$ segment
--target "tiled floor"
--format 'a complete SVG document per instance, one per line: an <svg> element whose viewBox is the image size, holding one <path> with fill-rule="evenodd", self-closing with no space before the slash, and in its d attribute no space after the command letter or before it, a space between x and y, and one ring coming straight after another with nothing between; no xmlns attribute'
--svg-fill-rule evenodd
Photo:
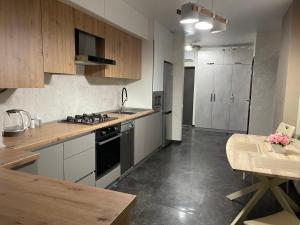
<svg viewBox="0 0 300 225"><path fill-rule="evenodd" d="M225 145L229 135L224 133L206 132L190 128L183 128L183 142L180 144L172 145L155 153L150 159L143 163L130 174L111 189L137 195L138 202L133 213L133 225L229 225L248 200L250 196L245 197L235 202L231 202L223 197L251 183L251 175L243 182L241 173L232 171L227 161L225 150ZM249 216L249 218L257 217L276 212L281 209L271 194L269 192L257 206Z"/></svg>

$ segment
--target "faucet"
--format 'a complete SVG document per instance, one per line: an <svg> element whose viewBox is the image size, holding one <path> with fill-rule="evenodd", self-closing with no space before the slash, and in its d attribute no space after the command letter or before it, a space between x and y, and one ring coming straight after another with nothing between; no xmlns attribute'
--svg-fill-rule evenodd
<svg viewBox="0 0 300 225"><path fill-rule="evenodd" d="M124 87L122 90L122 102L121 113L124 109L124 105L127 100L128 102L128 98L127 89ZM125 100L124 97L124 92L125 94Z"/></svg>

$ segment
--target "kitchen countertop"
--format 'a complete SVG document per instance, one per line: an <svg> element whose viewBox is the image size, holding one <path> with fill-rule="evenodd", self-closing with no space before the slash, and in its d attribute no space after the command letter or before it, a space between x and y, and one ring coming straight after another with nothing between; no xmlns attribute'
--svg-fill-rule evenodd
<svg viewBox="0 0 300 225"><path fill-rule="evenodd" d="M38 153L32 152L33 150L52 144L82 135L88 133L92 132L97 129L113 125L119 123L127 121L136 119L154 113L154 110L145 110L147 111L138 112L134 114L130 115L122 114L117 114L109 113L112 117L117 117L118 119L95 125L70 124L58 122L45 123L40 127L32 129L28 129L25 133L19 136L15 137L4 137L3 142L5 146L4 148L0 148L0 167L7 168L13 168L18 167L25 164L38 159Z"/></svg>
<svg viewBox="0 0 300 225"><path fill-rule="evenodd" d="M24 224L37 225L44 224L67 225L123 225L125 221L129 221L129 213L136 203L136 196L98 188L95 188L84 185L37 176L6 169L0 168L0 224Z"/></svg>
<svg viewBox="0 0 300 225"><path fill-rule="evenodd" d="M115 114L110 115L118 118L115 120L96 125L90 125L70 124L58 122L47 123L40 127L33 129L29 129L22 135L15 137L3 137L3 143L7 146L0 149L0 224L24 224L37 225L44 224L67 225L125 225L130 224L130 212L136 202L136 196L88 186L81 184L47 178L20 172L14 170L10 170L34 161L39 158L39 154L32 151L44 146L72 138L92 132L97 129L109 126L126 121L136 119L154 113L152 109L131 115Z"/></svg>

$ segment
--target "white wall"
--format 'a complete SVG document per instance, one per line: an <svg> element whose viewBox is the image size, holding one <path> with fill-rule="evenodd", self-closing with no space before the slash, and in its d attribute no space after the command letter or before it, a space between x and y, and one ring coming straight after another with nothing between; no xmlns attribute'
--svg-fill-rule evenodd
<svg viewBox="0 0 300 225"><path fill-rule="evenodd" d="M167 61L173 63L173 51L174 35L162 25L156 21L154 23L154 66L153 87L153 91L163 91L163 75L164 61Z"/></svg>
<svg viewBox="0 0 300 225"><path fill-rule="evenodd" d="M172 121L172 140L182 141L182 120L183 106L184 72L184 48L185 38L183 33L179 33L175 33L174 37L173 54L174 59L173 86L173 90Z"/></svg>
<svg viewBox="0 0 300 225"><path fill-rule="evenodd" d="M69 115L98 112L119 108L121 100L121 90L123 81L115 79L97 78L88 78L83 75L46 75L46 84L44 88L28 88L10 89L5 92L0 94L0 130L3 131L3 114L6 110L15 108L27 110L33 115L37 115L45 122L62 119ZM83 67L79 66L78 69L78 74L83 74ZM0 147L2 144L2 137L0 137Z"/></svg>
<svg viewBox="0 0 300 225"><path fill-rule="evenodd" d="M134 9L122 0L66 0L62 0L65 2L77 7L82 8L91 13L104 19L108 22L113 24L142 38L148 39L149 35L148 30L148 18Z"/></svg>
<svg viewBox="0 0 300 225"><path fill-rule="evenodd" d="M259 32L256 39L255 56L254 72L253 76L252 89L252 98L251 105L250 118L249 133L259 135L268 135L273 132L274 112L274 99L278 65L280 48L281 36L280 32Z"/></svg>

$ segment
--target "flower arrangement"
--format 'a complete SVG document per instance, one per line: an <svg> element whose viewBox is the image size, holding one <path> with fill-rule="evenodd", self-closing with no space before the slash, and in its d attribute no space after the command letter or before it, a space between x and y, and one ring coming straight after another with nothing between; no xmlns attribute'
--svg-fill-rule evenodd
<svg viewBox="0 0 300 225"><path fill-rule="evenodd" d="M289 145L291 142L290 138L286 135L279 133L275 133L277 134L272 134L268 137L267 141L271 144L280 145L283 147Z"/></svg>

